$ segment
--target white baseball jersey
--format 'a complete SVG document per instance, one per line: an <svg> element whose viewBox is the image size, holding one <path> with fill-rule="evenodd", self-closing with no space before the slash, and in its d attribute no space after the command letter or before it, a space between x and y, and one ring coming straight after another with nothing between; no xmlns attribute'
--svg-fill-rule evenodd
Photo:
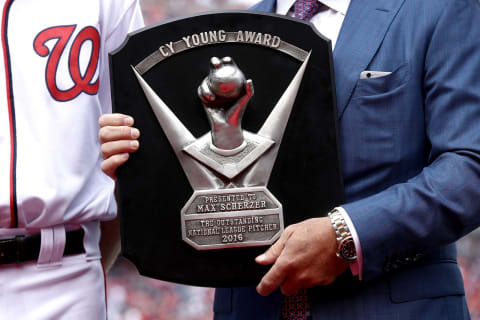
<svg viewBox="0 0 480 320"><path fill-rule="evenodd" d="M98 136L98 120L101 114L111 112L108 60L108 53L119 46L124 40L128 32L143 25L138 0L0 0L2 6L0 71L0 238L18 234L41 233L42 245L38 264L48 265L60 261L63 250L65 230L82 228L86 231L85 244L87 260L98 260L99 221L113 218L117 212L113 192L115 183L100 170L101 157ZM15 288L2 286L8 272L0 265L0 320L5 313L5 296L14 297ZM21 283L23 290L28 291L28 284ZM35 269L27 278L34 279ZM46 278L55 279L55 275L47 274ZM32 288L43 287L32 282ZM28 269L29 263L21 268Z"/></svg>
<svg viewBox="0 0 480 320"><path fill-rule="evenodd" d="M80 1L62 0L3 0L2 43L2 53L0 59L0 103L0 228L41 228L67 223L76 223L113 217L116 211L113 193L114 183L99 170L101 161L98 137L98 119L102 113L111 112L110 91L108 75L108 52L118 47L125 38L127 32L143 23L133 0L84 0Z"/></svg>

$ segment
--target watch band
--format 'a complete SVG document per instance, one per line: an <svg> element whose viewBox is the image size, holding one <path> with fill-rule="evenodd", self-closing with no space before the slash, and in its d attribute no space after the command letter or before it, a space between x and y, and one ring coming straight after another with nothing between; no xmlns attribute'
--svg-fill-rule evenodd
<svg viewBox="0 0 480 320"><path fill-rule="evenodd" d="M353 262L357 259L354 241L351 233L344 219L342 214L336 209L335 209L328 213L332 226L336 234L337 246L337 256L349 262Z"/></svg>

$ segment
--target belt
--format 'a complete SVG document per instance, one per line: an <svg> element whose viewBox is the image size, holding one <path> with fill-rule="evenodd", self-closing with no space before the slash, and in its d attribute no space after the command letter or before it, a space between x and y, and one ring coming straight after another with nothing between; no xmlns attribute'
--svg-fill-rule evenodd
<svg viewBox="0 0 480 320"><path fill-rule="evenodd" d="M40 234L34 235L22 235L9 239L0 239L0 265L16 263L19 264L30 261L37 260L40 252L41 240ZM84 232L82 228L78 230L66 232L66 239L64 252L64 256L69 255L85 253L85 250L83 244Z"/></svg>

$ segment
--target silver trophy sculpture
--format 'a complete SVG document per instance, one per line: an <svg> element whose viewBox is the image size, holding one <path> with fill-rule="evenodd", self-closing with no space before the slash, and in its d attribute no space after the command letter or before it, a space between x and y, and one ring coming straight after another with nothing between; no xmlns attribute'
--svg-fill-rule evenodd
<svg viewBox="0 0 480 320"><path fill-rule="evenodd" d="M223 155L230 155L235 154L243 150L246 145L243 135L241 123L246 107L250 99L253 95L253 82L250 80L245 80L245 76L230 57L225 57L221 60L214 56L211 60L212 69L209 74L203 81L198 89L198 93L207 114L210 125L212 129L211 133L212 141L211 148L216 152Z"/></svg>
<svg viewBox="0 0 480 320"><path fill-rule="evenodd" d="M178 158L194 192L181 211L182 233L183 240L198 250L207 250L251 246L270 245L279 237L284 227L282 205L267 188L268 182L279 148L309 57L308 55L297 73L258 132L254 133L242 129L241 122L247 105L254 93L252 80L247 80L231 57L211 58L211 69L208 75L199 86L197 93L205 110L212 130L197 140L144 80L134 67L133 70L158 120Z"/></svg>

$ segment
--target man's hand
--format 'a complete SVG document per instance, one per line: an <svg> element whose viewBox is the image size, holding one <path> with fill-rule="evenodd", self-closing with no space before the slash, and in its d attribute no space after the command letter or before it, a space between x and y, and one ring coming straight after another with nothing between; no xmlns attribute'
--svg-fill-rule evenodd
<svg viewBox="0 0 480 320"><path fill-rule="evenodd" d="M270 294L279 287L284 295L294 295L302 288L308 288L319 285L327 285L333 282L339 274L343 273L349 264L336 256L336 238L329 217L310 219L290 226L286 228L278 241L263 254L256 258L256 262L263 265L274 264L267 274L263 277L257 288L258 293L265 296Z"/></svg>
<svg viewBox="0 0 480 320"><path fill-rule="evenodd" d="M136 151L139 146L138 138L140 134L139 130L132 127L134 122L133 118L129 116L121 114L105 114L99 118L100 129L99 133L99 137L101 144L101 152L104 160L101 165L101 169L114 180L116 176L116 169L121 165L125 163L129 157L129 153Z"/></svg>

